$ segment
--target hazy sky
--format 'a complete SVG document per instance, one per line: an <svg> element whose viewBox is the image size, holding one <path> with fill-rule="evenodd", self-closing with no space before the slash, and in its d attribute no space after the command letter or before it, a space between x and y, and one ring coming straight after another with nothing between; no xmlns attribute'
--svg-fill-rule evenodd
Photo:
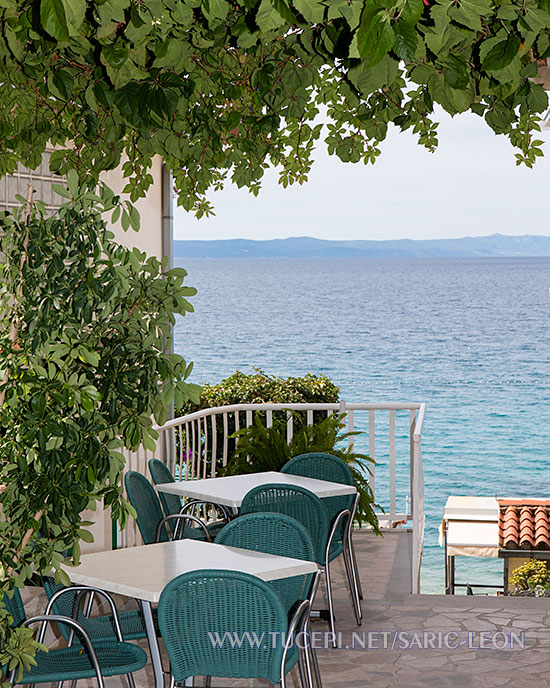
<svg viewBox="0 0 550 688"><path fill-rule="evenodd" d="M438 238L487 235L498 232L504 234L550 234L548 215L548 199L550 195L550 131L539 136L546 141L544 158L539 159L533 170L516 166L513 148L506 137L495 135L479 117L469 114L460 115L452 119L443 113L439 130L439 147L433 155L417 144L413 135L392 130L381 147L382 153L375 165L345 164L325 153L324 144L320 144L308 183L283 189L277 182L278 174L266 171L260 195L256 199L247 191L228 184L224 191L209 195L217 214L213 218L197 220L180 208L175 208L174 239L224 239L235 238L266 239L296 236L311 236L324 239L357 239Z"/></svg>

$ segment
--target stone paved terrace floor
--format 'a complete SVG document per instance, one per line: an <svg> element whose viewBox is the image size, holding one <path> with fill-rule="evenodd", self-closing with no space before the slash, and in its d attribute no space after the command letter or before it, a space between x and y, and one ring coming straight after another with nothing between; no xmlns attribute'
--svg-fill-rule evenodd
<svg viewBox="0 0 550 688"><path fill-rule="evenodd" d="M362 628L357 627L343 579L343 565L334 561L337 625L342 632L342 648L317 650L324 688L398 688L493 687L530 688L550 686L550 599L469 596L409 595L409 553L411 534L405 531L389 531L380 539L367 532L359 532L354 535L364 591ZM214 688L257 688L272 685L265 681L242 681L213 679ZM153 683L150 669L145 669L135 675L137 688L149 688ZM370 648L349 649L354 631L361 642L370 642ZM515 648L502 650L500 646L515 633ZM113 688L122 684L119 678L106 679L106 687ZM290 687L299 686L297 671L290 674ZM324 631L326 624L315 620L311 630ZM491 634L499 633L494 639L498 648L493 647ZM195 685L204 686L202 678L197 678ZM30 607L40 606L40 601L35 599ZM321 587L319 601L323 601L324 591Z"/></svg>

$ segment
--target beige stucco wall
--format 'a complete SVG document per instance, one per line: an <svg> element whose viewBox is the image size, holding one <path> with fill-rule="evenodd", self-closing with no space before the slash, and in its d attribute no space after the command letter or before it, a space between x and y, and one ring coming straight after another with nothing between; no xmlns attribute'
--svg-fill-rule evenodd
<svg viewBox="0 0 550 688"><path fill-rule="evenodd" d="M162 161L159 156L155 156L151 173L154 180L153 184L149 189L146 197L139 200L134 204L140 213L141 221L141 227L139 233L132 230L124 231L119 222L111 227L115 234L115 240L125 246L131 248L136 247L150 255L154 255L161 258L163 250L162 239ZM116 193L120 195L127 181L123 178L121 168L102 174L102 180Z"/></svg>

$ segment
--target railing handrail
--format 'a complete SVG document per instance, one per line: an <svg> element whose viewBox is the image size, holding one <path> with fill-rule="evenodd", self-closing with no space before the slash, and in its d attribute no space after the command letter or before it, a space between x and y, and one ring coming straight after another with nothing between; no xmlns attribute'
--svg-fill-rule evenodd
<svg viewBox="0 0 550 688"><path fill-rule="evenodd" d="M422 402L405 403L393 402L380 402L368 403L343 401L336 403L303 403L299 402L289 403L244 403L207 408L167 421L163 426L153 425L155 431L160 431L178 426L182 424L208 416L251 410L281 411L286 410L320 410L332 411L361 410L418 410L419 412L415 425L414 436L420 438L422 430L426 404Z"/></svg>

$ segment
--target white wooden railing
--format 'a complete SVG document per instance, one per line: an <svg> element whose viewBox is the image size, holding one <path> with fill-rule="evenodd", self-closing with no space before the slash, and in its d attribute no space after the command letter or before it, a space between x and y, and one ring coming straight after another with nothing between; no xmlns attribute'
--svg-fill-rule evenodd
<svg viewBox="0 0 550 688"><path fill-rule="evenodd" d="M271 427L274 411L285 411L287 415L287 440L293 437L293 411L305 411L308 425L313 424L314 412L346 414L348 431L362 431L361 436L349 436L348 443L356 450L367 454L376 461L369 478L376 502L384 509L377 512L381 525L390 527L398 523L412 528L413 546L411 561L412 572L411 589L414 594L418 592L424 533L424 484L422 463L421 438L426 405L422 403L340 403L282 404L240 404L206 409L169 421L161 427L155 427L159 433L156 452L143 450L127 455L127 470L137 470L148 476L147 462L153 456L164 461L175 475L182 480L215 477L220 466L227 464L234 432L244 426L249 427L253 424L255 413L265 413L265 424ZM129 528L118 534L119 546L133 546L139 539L135 529Z"/></svg>

